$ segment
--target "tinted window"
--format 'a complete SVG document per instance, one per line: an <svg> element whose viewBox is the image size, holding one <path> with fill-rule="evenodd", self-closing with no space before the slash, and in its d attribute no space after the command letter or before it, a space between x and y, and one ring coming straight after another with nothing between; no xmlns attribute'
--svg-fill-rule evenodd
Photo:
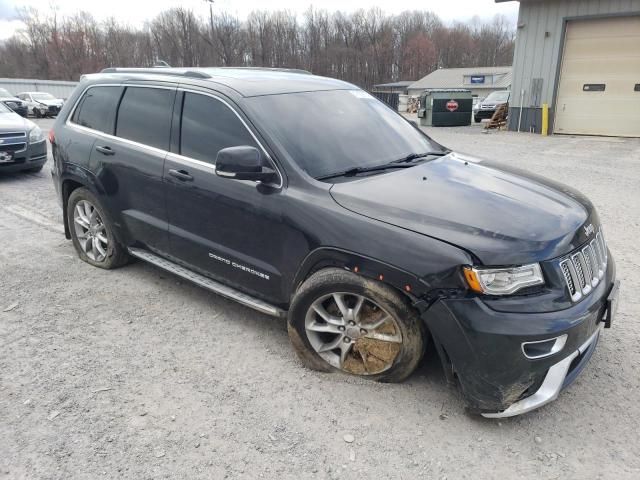
<svg viewBox="0 0 640 480"><path fill-rule="evenodd" d="M165 150L169 149L171 119L175 90L151 88L127 87L118 111L116 126L116 136Z"/></svg>
<svg viewBox="0 0 640 480"><path fill-rule="evenodd" d="M112 123L115 110L121 91L121 87L109 86L103 87L94 87L87 90L75 111L72 118L73 123L107 133L112 133L113 127Z"/></svg>
<svg viewBox="0 0 640 480"><path fill-rule="evenodd" d="M196 159L211 163L215 163L217 152L224 148L243 145L256 146L254 139L233 111L223 103L213 98L207 96L189 93L185 93L181 129L181 154Z"/></svg>
<svg viewBox="0 0 640 480"><path fill-rule="evenodd" d="M440 150L439 146L380 101L361 90L336 90L259 96L247 99L245 103L254 108L258 120L287 151L296 162L312 176L319 177L347 170L356 167L367 167L378 166L404 157L410 154Z"/></svg>

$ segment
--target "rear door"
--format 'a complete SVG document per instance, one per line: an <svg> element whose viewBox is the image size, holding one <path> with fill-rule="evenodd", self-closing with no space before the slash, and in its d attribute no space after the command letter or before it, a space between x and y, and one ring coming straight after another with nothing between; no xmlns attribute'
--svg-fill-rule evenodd
<svg viewBox="0 0 640 480"><path fill-rule="evenodd" d="M168 252L167 223L164 186L162 181L164 161L169 149L172 112L176 90L175 86L162 86L130 85L124 87L115 118L114 135L97 137L91 156L91 169L98 174L113 209L118 212L125 231L129 236L125 241L129 243L136 243L160 252Z"/></svg>
<svg viewBox="0 0 640 480"><path fill-rule="evenodd" d="M193 268L267 300L281 300L282 274L280 270L289 227L283 224L281 211L283 205L282 188L259 187L255 182L221 178L215 174L215 160L219 149L234 146L253 146L264 151L245 123L228 102L219 97L192 92L178 92L177 121L173 124L177 135L175 146L176 154L169 154L165 162L164 177L166 183L171 255Z"/></svg>

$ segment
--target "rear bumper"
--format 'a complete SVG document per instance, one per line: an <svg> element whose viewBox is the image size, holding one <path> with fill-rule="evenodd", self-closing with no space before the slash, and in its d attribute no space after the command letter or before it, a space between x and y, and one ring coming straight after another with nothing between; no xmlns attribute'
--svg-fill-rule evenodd
<svg viewBox="0 0 640 480"><path fill-rule="evenodd" d="M445 366L457 379L466 402L471 410L492 418L508 417L530 411L556 399L561 391L577 377L589 360L597 345L607 304L607 298L615 281L615 264L610 254L606 276L587 298L565 310L543 313L509 313L492 310L480 298L447 299L436 302L424 315L424 319L441 352ZM525 355L524 344L562 337L562 347L539 358ZM523 301L536 301L533 297L523 297Z"/></svg>

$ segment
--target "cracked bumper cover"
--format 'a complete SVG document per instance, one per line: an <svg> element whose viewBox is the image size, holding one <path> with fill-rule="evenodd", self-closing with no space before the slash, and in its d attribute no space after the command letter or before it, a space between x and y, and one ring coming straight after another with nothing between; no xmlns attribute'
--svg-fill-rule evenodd
<svg viewBox="0 0 640 480"><path fill-rule="evenodd" d="M468 407L486 417L498 418L518 415L535 409L556 399L561 391L573 381L588 362L598 342L609 293L615 281L615 265L611 256L605 278L584 300L565 310L543 313L509 313L493 311L480 298L446 299L437 302L422 316L435 341L443 348L439 350L447 369L455 373ZM532 359L525 357L522 350L522 342L533 342L567 334L567 339L563 350L544 358ZM536 301L533 296L522 301Z"/></svg>

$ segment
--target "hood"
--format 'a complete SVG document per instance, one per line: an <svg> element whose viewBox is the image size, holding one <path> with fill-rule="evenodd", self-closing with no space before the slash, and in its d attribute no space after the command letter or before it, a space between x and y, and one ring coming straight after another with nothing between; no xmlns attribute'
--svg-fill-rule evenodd
<svg viewBox="0 0 640 480"><path fill-rule="evenodd" d="M20 105L24 105L24 101L16 97L1 97L0 95L0 101L4 102L8 102L7 101L16 103Z"/></svg>
<svg viewBox="0 0 640 480"><path fill-rule="evenodd" d="M4 131L28 131L32 129L35 125L34 123L21 116L14 112L0 112L0 133Z"/></svg>
<svg viewBox="0 0 640 480"><path fill-rule="evenodd" d="M62 106L63 102L62 100L58 99L51 99L47 100L36 100L36 102L47 106Z"/></svg>
<svg viewBox="0 0 640 480"><path fill-rule="evenodd" d="M485 265L515 265L550 259L565 254L588 240L588 229L581 228L592 223L597 229L599 221L591 203L582 194L565 186L519 170L502 167L471 157L453 153L409 168L333 185L330 193L338 204L356 213L453 244L472 253Z"/></svg>

